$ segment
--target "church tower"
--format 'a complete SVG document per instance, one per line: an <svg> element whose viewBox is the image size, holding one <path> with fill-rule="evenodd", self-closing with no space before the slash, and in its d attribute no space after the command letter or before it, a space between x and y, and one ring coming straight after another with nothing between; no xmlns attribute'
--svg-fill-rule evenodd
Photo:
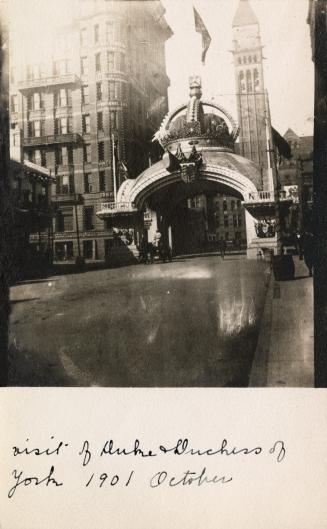
<svg viewBox="0 0 327 529"><path fill-rule="evenodd" d="M232 23L233 31L233 49L235 72L238 118L240 129L240 154L256 163L260 166L262 174L262 188L266 190L270 189L270 185L268 173L267 142L267 100L264 85L262 47L258 20L248 0L239 0L239 4Z"/></svg>

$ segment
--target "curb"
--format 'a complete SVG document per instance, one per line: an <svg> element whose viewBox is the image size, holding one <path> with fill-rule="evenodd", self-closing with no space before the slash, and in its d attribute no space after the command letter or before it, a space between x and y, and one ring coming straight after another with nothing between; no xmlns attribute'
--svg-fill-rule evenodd
<svg viewBox="0 0 327 529"><path fill-rule="evenodd" d="M273 306L274 286L275 282L272 271L270 271L270 276L268 280L268 284L263 312L260 324L260 330L251 370L248 387L267 387L267 375L268 361L270 348L271 332L272 326Z"/></svg>
<svg viewBox="0 0 327 529"><path fill-rule="evenodd" d="M216 252L197 253L193 254L189 254L173 256L173 260L186 259L193 259L191 258L201 257L220 256L220 252L214 251ZM240 251L232 251L230 252L225 252L225 257L234 256L246 256L246 252Z"/></svg>

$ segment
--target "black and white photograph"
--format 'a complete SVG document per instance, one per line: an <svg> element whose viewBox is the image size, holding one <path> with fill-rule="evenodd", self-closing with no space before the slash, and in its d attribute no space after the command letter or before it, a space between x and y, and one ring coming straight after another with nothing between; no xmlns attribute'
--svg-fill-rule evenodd
<svg viewBox="0 0 327 529"><path fill-rule="evenodd" d="M314 387L313 304L314 249L313 222L313 179L314 69L309 2L305 0L156 0L144 1L72 0L68 1L9 0L7 21L8 93L10 151L7 182L8 268L10 299L8 351L8 386L107 387Z"/></svg>
<svg viewBox="0 0 327 529"><path fill-rule="evenodd" d="M0 529L221 529L327 529L327 414L327 0L0 0Z"/></svg>

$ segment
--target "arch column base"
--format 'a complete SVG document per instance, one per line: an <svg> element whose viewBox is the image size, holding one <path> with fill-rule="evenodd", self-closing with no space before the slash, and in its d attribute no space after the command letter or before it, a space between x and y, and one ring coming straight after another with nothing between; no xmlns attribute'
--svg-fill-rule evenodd
<svg viewBox="0 0 327 529"><path fill-rule="evenodd" d="M259 259L264 257L265 253L268 253L268 251L272 251L274 255L280 254L280 239L278 235L278 228L274 237L265 238L257 237L255 229L255 218L250 214L248 210L245 210L246 229L247 241L247 259Z"/></svg>

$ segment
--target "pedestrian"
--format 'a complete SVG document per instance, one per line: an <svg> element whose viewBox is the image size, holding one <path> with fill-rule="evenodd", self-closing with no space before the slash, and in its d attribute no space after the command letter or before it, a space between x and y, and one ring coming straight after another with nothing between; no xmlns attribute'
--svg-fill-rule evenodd
<svg viewBox="0 0 327 529"><path fill-rule="evenodd" d="M221 258L224 259L226 250L226 242L222 237L219 242L219 249Z"/></svg>
<svg viewBox="0 0 327 529"><path fill-rule="evenodd" d="M155 246L158 250L159 246L161 238L161 234L159 230L156 230L156 232L154 236L154 241L153 241Z"/></svg>
<svg viewBox="0 0 327 529"><path fill-rule="evenodd" d="M302 243L303 245L303 249L304 261L309 271L309 274L310 278L313 274L314 260L314 238L312 233L308 232L304 234Z"/></svg>

